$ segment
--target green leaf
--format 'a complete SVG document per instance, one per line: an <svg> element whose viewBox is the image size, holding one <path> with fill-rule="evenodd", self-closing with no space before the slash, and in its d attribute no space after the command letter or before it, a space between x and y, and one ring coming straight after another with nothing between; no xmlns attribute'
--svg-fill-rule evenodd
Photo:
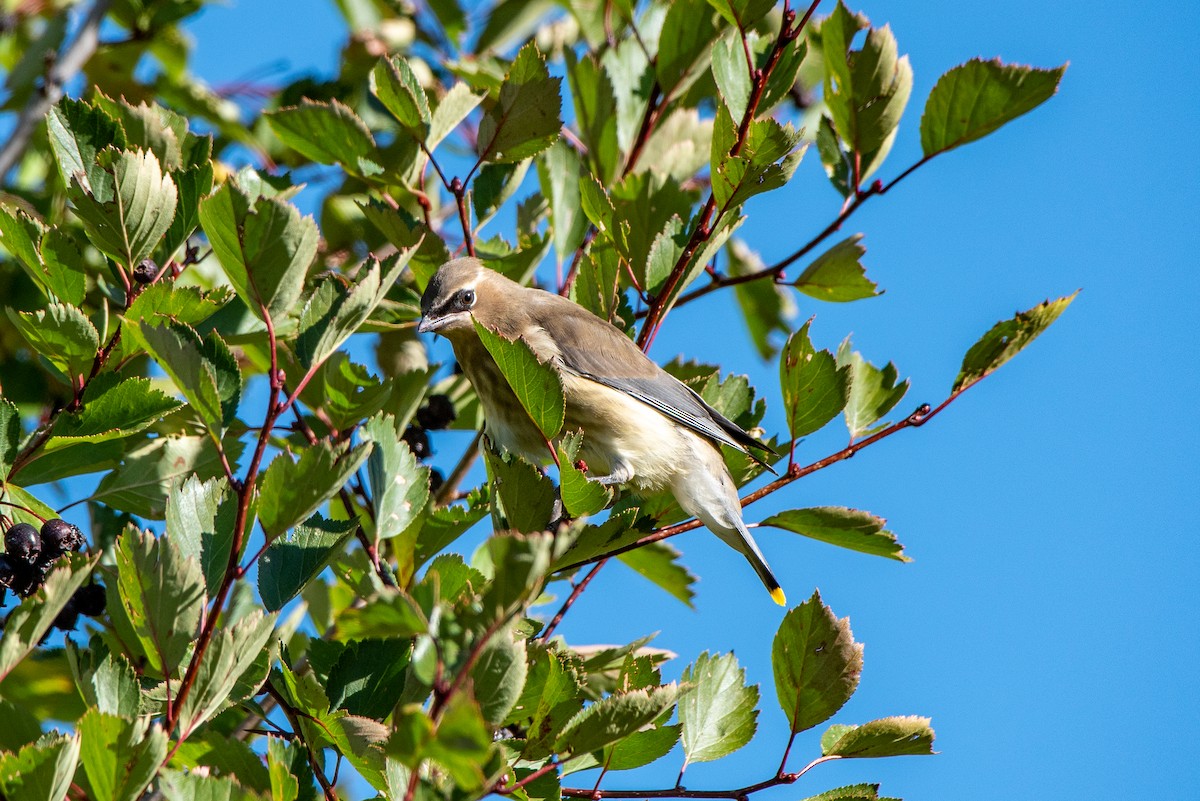
<svg viewBox="0 0 1200 801"><path fill-rule="evenodd" d="M324 442L303 450L298 461L294 461L289 453L281 453L270 464L261 480L258 513L260 523L267 536L273 538L310 516L343 487L347 483L370 453L372 444L365 443L348 450Z"/></svg>
<svg viewBox="0 0 1200 801"><path fill-rule="evenodd" d="M117 121L105 111L82 101L64 97L47 113L47 134L65 184L70 186L73 180L86 191L91 192L93 185L104 181L104 170L97 163L97 155L110 146L121 148L126 146L125 134Z"/></svg>
<svg viewBox="0 0 1200 801"><path fill-rule="evenodd" d="M1066 67L1040 69L1018 65L1005 65L997 59L989 61L974 59L949 71L939 78L926 102L921 121L921 137L923 152L927 158L981 138L1046 101L1055 94Z"/></svg>
<svg viewBox="0 0 1200 801"><path fill-rule="evenodd" d="M414 138L423 142L429 131L432 118L425 92L405 58L395 55L388 58L381 58L372 72L372 91L384 106Z"/></svg>
<svg viewBox="0 0 1200 801"><path fill-rule="evenodd" d="M879 295L876 284L867 278L861 260L867 249L861 244L862 234L856 234L836 244L812 262L792 284L803 293L818 300L834 302L847 302Z"/></svg>
<svg viewBox="0 0 1200 801"><path fill-rule="evenodd" d="M722 210L732 209L754 196L784 186L793 174L804 154L804 147L796 148L801 142L801 135L790 125L781 125L772 118L753 121L749 126L744 144L735 156L730 153L735 140L737 125L724 104L719 109L714 125L711 150L712 184L713 195Z"/></svg>
<svg viewBox="0 0 1200 801"><path fill-rule="evenodd" d="M1053 301L1046 301L1024 312L1020 312L1013 318L996 324L977 342L966 353L959 373L952 388L952 393L958 393L993 372L1026 347L1053 323L1078 295L1078 291Z"/></svg>
<svg viewBox="0 0 1200 801"><path fill-rule="evenodd" d="M224 776L220 777L199 773L186 773L164 768L159 772L159 788L165 801L259 801L259 796L244 788L231 777Z"/></svg>
<svg viewBox="0 0 1200 801"><path fill-rule="evenodd" d="M495 105L487 110L479 126L476 151L481 161L516 162L536 155L557 141L562 124L561 115L560 77L551 78L544 60L532 41L520 50L506 76Z"/></svg>
<svg viewBox="0 0 1200 801"><path fill-rule="evenodd" d="M492 734L482 717L479 707L468 695L459 693L453 696L447 705L433 737L426 747L428 756L446 769L460 790L471 790L481 788L484 780L483 767L492 748Z"/></svg>
<svg viewBox="0 0 1200 801"><path fill-rule="evenodd" d="M558 495L552 481L541 473L538 469L520 457L512 454L497 455L485 450L485 460L492 483L494 495L493 511L498 529L506 529L526 533L533 533L546 530L551 520Z"/></svg>
<svg viewBox="0 0 1200 801"><path fill-rule="evenodd" d="M604 751L604 758L600 764L606 764L608 771L630 770L645 766L660 759L670 752L680 738L681 727L677 724L671 725L659 725L652 728L644 728Z"/></svg>
<svg viewBox="0 0 1200 801"><path fill-rule="evenodd" d="M224 577L228 564L232 544L236 513L236 499L228 492L228 484L224 476L203 481L196 475L188 475L184 480L171 485L166 504L166 531L183 555L197 560L201 565L209 595L214 593Z"/></svg>
<svg viewBox="0 0 1200 801"><path fill-rule="evenodd" d="M712 71L720 96L731 115L732 119L739 120L745 115L751 91L751 80L750 71L740 37L735 35L725 37L714 44L712 50Z"/></svg>
<svg viewBox="0 0 1200 801"><path fill-rule="evenodd" d="M758 23L774 6L774 0L707 0L730 25L739 30L746 30Z"/></svg>
<svg viewBox="0 0 1200 801"><path fill-rule="evenodd" d="M311 217L302 217L295 207L276 197L252 197L232 182L227 182L200 205L200 219L214 252L236 292L256 315L262 316L260 306L265 308L273 320L282 321L292 313L301 295L307 270L316 253L319 237L317 226Z"/></svg>
<svg viewBox="0 0 1200 801"><path fill-rule="evenodd" d="M759 691L757 686L746 686L744 669L740 668L734 654L711 656L706 651L685 669L680 679L681 683L693 685L693 689L679 700L679 713L686 764L716 760L736 751L750 742L757 729Z"/></svg>
<svg viewBox="0 0 1200 801"><path fill-rule="evenodd" d="M891 148L900 118L911 94L913 76L907 55L899 58L897 44L889 26L869 29L860 51L849 49L857 33L869 25L865 17L851 14L840 2L836 9L821 25L820 34L826 69L824 97L838 135L848 146L859 166L857 176L859 185L880 166Z"/></svg>
<svg viewBox="0 0 1200 801"><path fill-rule="evenodd" d="M115 374L107 373L98 376L89 383L83 397L83 406L79 411L60 414L53 427L53 437L45 445L46 450L53 450L81 442L97 442L124 437L141 431L182 405L179 401L152 387L150 379L134 377L120 382Z"/></svg>
<svg viewBox="0 0 1200 801"><path fill-rule="evenodd" d="M32 597L26 599L8 614L3 631L0 635L0 688L5 679L21 661L35 649L44 635L49 631L54 620L72 598L74 594L90 577L101 556L98 552L95 556L70 555L51 572L42 586Z"/></svg>
<svg viewBox="0 0 1200 801"><path fill-rule="evenodd" d="M186 558L172 540L132 528L117 539L115 557L118 592L124 609L152 669L160 676L168 678L176 676L195 636L206 600L204 581L199 565L194 559Z"/></svg>
<svg viewBox="0 0 1200 801"><path fill-rule="evenodd" d="M906 393L909 387L909 380L896 384L898 374L894 365L890 362L881 370L864 359L856 350L852 352L849 337L839 346L837 357L838 367L849 367L850 388L844 413L851 440L873 433L884 426L873 427L875 423L893 409Z"/></svg>
<svg viewBox="0 0 1200 801"><path fill-rule="evenodd" d="M200 725L223 709L227 700L242 700L229 697L241 681L256 688L266 678L267 668L272 659L260 659L274 630L275 615L264 615L256 609L232 625L219 628L200 661L192 691L186 698L179 713L180 738L185 738ZM246 676L253 668L259 671L256 675Z"/></svg>
<svg viewBox="0 0 1200 801"><path fill-rule="evenodd" d="M365 639L349 642L329 672L327 688L332 709L345 709L349 714L382 720L391 713L401 698L412 648L410 640L393 637L386 639Z"/></svg>
<svg viewBox="0 0 1200 801"><path fill-rule="evenodd" d="M205 343L193 329L177 322L155 327L143 322L130 327L129 331L164 370L214 437L219 438L225 427L225 414L222 394L219 388L219 366L211 359L207 358ZM240 395L240 375L235 379Z"/></svg>
<svg viewBox="0 0 1200 801"><path fill-rule="evenodd" d="M565 419L565 401L560 377L552 366L542 363L523 339L509 340L487 328L477 320L473 320L476 332L524 409L548 441L552 439L560 432Z"/></svg>
<svg viewBox="0 0 1200 801"><path fill-rule="evenodd" d="M129 717L139 715L141 699L141 689L132 666L124 656L109 654L99 664L89 680L90 692L94 694L94 700L90 695L87 700L96 706L99 712L110 715Z"/></svg>
<svg viewBox="0 0 1200 801"><path fill-rule="evenodd" d="M929 718L914 716L895 716L876 720L857 726L844 726L834 727L822 737L821 747L823 756L837 756L845 758L868 758L910 755L931 755L935 735L931 727Z"/></svg>
<svg viewBox="0 0 1200 801"><path fill-rule="evenodd" d="M343 545L358 526L354 520L327 520L318 513L301 524L297 525L290 536L282 536L273 540L260 559L258 577L259 592L268 611L276 612L293 598L335 558L340 554Z"/></svg>
<svg viewBox="0 0 1200 801"><path fill-rule="evenodd" d="M770 359L780 350L773 337L776 332L788 333L791 329L787 321L795 315L795 306L789 294L772 279L768 278L745 282L735 285L735 293L753 343L763 359ZM735 238L726 243L729 275L736 276L759 273L767 269L758 254L750 250L743 240Z"/></svg>
<svg viewBox="0 0 1200 801"><path fill-rule="evenodd" d="M431 115L429 131L425 141L430 152L449 135L480 103L484 99L484 95L474 95L465 83L459 82L454 85L442 98Z"/></svg>
<svg viewBox="0 0 1200 801"><path fill-rule="evenodd" d="M778 527L814 539L863 553L880 556L903 562L912 561L903 552L903 547L892 532L885 529L886 520L867 512L843 507L814 507L805 509L785 511L768 517L760 525Z"/></svg>
<svg viewBox="0 0 1200 801"><path fill-rule="evenodd" d="M471 201L476 217L475 231L482 229L513 196L520 189L532 161L527 159L519 162L498 164L485 164L479 171L472 185Z"/></svg>
<svg viewBox="0 0 1200 801"><path fill-rule="evenodd" d="M21 415L16 405L0 396L0 477L7 479L15 458L19 452L19 446L21 435Z"/></svg>
<svg viewBox="0 0 1200 801"><path fill-rule="evenodd" d="M776 689L780 705L787 717L793 733L804 731L826 720L840 709L852 695L857 687L862 667L862 645L854 642L848 618L837 619L830 608L823 603L817 591L812 597L786 614L773 640L772 659Z"/></svg>
<svg viewBox="0 0 1200 801"><path fill-rule="evenodd" d="M159 264L164 264L173 257L195 231L199 223L199 203L211 192L213 181L213 164L206 159L204 163L171 172L171 178L178 190L178 201L175 215L164 237L163 244L158 252Z"/></svg>
<svg viewBox="0 0 1200 801"><path fill-rule="evenodd" d="M490 572L491 582L480 599L480 608L485 619L497 619L512 615L512 609L522 606L537 596L549 567L553 538L548 534L521 535L516 533L491 536L481 547L477 557L487 561L487 565L477 563L473 566L484 572Z"/></svg>
<svg viewBox="0 0 1200 801"><path fill-rule="evenodd" d="M570 719L555 742L554 751L560 754L579 755L589 753L619 742L651 723L675 704L679 696L679 686L671 684L611 695L594 703Z"/></svg>
<svg viewBox="0 0 1200 801"><path fill-rule="evenodd" d="M145 320L155 325L160 325L169 320L195 327L207 319L230 301L234 294L226 287L206 291L194 286L182 286L167 282L159 282L143 288L122 316L126 322L135 323Z"/></svg>
<svg viewBox="0 0 1200 801"><path fill-rule="evenodd" d="M514 640L512 628L506 627L488 640L471 671L471 676L475 699L479 702L481 715L491 726L499 726L507 717L521 695L527 676L527 667L525 641L521 639Z"/></svg>
<svg viewBox="0 0 1200 801"><path fill-rule="evenodd" d="M625 564L688 606L694 608L693 599L695 595L694 585L698 579L677 561L681 555L679 551L666 542L655 542L618 555L618 558Z"/></svg>
<svg viewBox="0 0 1200 801"><path fill-rule="evenodd" d="M879 784L859 784L835 788L802 800L805 801L899 801L896 799L883 799L878 794Z"/></svg>
<svg viewBox="0 0 1200 801"><path fill-rule="evenodd" d="M340 640L350 641L377 638L410 637L426 633L430 626L420 609L413 600L402 592L395 592L360 608L352 607L342 612L338 618L338 628L337 635Z"/></svg>
<svg viewBox="0 0 1200 801"><path fill-rule="evenodd" d="M617 138L618 119L617 106L611 83L597 59L590 54L577 55L569 48L564 54L566 61L566 70L575 111L575 120L580 132L580 137L587 149L586 156L591 172L606 182L614 179L620 154Z"/></svg>
<svg viewBox="0 0 1200 801"><path fill-rule="evenodd" d="M334 99L329 104L303 99L301 105L282 108L264 115L272 130L284 144L312 160L324 164L339 164L351 174L366 177L378 174L384 169L379 165L380 157L370 130L352 109Z"/></svg>
<svg viewBox="0 0 1200 801"><path fill-rule="evenodd" d="M388 256L382 264L374 258L370 258L355 284L348 288L339 280L332 278L322 281L306 302L301 312L296 352L302 364L307 367L322 363L365 323L403 271L415 250L411 249Z"/></svg>
<svg viewBox="0 0 1200 801"><path fill-rule="evenodd" d="M587 228L588 220L581 209L580 182L582 168L579 157L575 150L560 140L549 148L537 162L539 180L543 195L549 200L554 247L560 262L566 259L582 244Z"/></svg>
<svg viewBox="0 0 1200 801"><path fill-rule="evenodd" d="M376 537L382 539L396 537L406 532L422 515L429 497L429 468L418 463L410 448L403 440L403 424L389 414L372 416L359 430L362 441L375 443L367 462L367 473L375 506Z"/></svg>
<svg viewBox="0 0 1200 801"><path fill-rule="evenodd" d="M620 153L628 153L638 132L655 83L655 72L641 43L632 36L619 41L615 47L605 48L601 61L612 88L617 110L617 135Z"/></svg>
<svg viewBox="0 0 1200 801"><path fill-rule="evenodd" d="M82 305L86 287L83 259L78 243L66 231L56 228L47 229L42 223L17 208L9 208L0 203L0 243L18 262L38 287L50 297L71 305Z"/></svg>
<svg viewBox="0 0 1200 801"><path fill-rule="evenodd" d="M707 67L710 47L717 35L712 8L703 0L676 0L669 5L663 24L655 66L659 85L665 97L672 97L687 89Z"/></svg>
<svg viewBox="0 0 1200 801"><path fill-rule="evenodd" d="M41 722L38 717L21 705L8 699L0 699L0 714L6 722L5 728L0 729L0 751L19 751L22 746L32 743L42 736Z"/></svg>
<svg viewBox="0 0 1200 801"><path fill-rule="evenodd" d="M89 238L95 246L127 270L131 270L152 253L173 222L178 198L177 189L170 176L164 174L154 153L137 151L106 151L101 154L101 161L110 171L99 175L90 192L73 182L70 196Z"/></svg>
<svg viewBox="0 0 1200 801"><path fill-rule="evenodd" d="M9 317L33 348L63 374L74 381L79 376L88 376L100 346L99 333L81 310L74 306L49 304L45 309L33 312L18 312L10 307L6 309Z"/></svg>
<svg viewBox="0 0 1200 801"><path fill-rule="evenodd" d="M148 727L145 722L137 723L130 719L103 713L91 708L78 722L78 730L82 740L81 757L82 765L95 801L136 801L154 778L159 767L167 758L168 738L166 733L158 724Z"/></svg>
<svg viewBox="0 0 1200 801"><path fill-rule="evenodd" d="M385 406L392 395L393 386L405 386L404 377L397 377L395 382L382 382L368 371L366 367L352 362L344 352L332 354L318 374L318 380L311 382L309 386L320 392L314 396L315 403L321 404L334 427L339 430L354 428L361 420L376 413Z"/></svg>
<svg viewBox="0 0 1200 801"><path fill-rule="evenodd" d="M165 513L167 496L173 482L194 473L199 479L204 480L223 473L220 457L211 438L196 436L172 436L148 439L129 449L123 456L121 466L104 477L90 499L114 508L151 519L162 519ZM223 446L231 465L235 465L243 446L239 440L229 438Z"/></svg>
<svg viewBox="0 0 1200 801"><path fill-rule="evenodd" d="M816 351L809 337L810 319L801 329L790 336L782 351L780 363L782 391L787 421L793 439L799 438L818 430L840 413L845 406L849 387L849 368L837 366L834 356L826 350Z"/></svg>
<svg viewBox="0 0 1200 801"><path fill-rule="evenodd" d="M64 801L71 787L73 777L77 769L81 744L79 733L69 736L48 733L34 743L24 746L16 754L0 752L0 796L16 800L27 799L34 801Z"/></svg>

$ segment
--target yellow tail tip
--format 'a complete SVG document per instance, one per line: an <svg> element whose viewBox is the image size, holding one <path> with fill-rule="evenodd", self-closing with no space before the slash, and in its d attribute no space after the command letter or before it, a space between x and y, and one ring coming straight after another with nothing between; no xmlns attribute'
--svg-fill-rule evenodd
<svg viewBox="0 0 1200 801"><path fill-rule="evenodd" d="M775 603L781 606L786 606L787 604L785 593L782 588L776 587L770 591L770 594Z"/></svg>

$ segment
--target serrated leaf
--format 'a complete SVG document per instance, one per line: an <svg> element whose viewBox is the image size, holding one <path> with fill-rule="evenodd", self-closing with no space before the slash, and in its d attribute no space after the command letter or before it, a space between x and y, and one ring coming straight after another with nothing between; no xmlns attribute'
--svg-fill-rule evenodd
<svg viewBox="0 0 1200 801"><path fill-rule="evenodd" d="M981 138L1046 101L1055 94L1066 67L1040 69L1018 65L1007 65L998 60L974 59L949 71L939 78L926 102L921 121L922 148L926 158Z"/></svg>
<svg viewBox="0 0 1200 801"><path fill-rule="evenodd" d="M103 252L127 270L131 270L152 253L172 223L178 200L178 190L169 175L164 174L154 153L140 150L121 151L112 156L111 165L93 181L91 193L72 182L70 195L90 241Z"/></svg>
<svg viewBox="0 0 1200 801"><path fill-rule="evenodd" d="M694 608L693 601L695 594L694 585L697 579L689 570L677 561L681 555L677 549L665 542L656 542L619 554L618 558L626 565L682 602L689 607Z"/></svg>
<svg viewBox="0 0 1200 801"><path fill-rule="evenodd" d="M845 786L829 790L814 796L802 800L804 801L899 801L895 799L882 799L878 794L879 784L859 784L857 785Z"/></svg>
<svg viewBox="0 0 1200 801"><path fill-rule="evenodd" d="M348 288L336 279L323 280L306 302L301 312L296 352L305 368L322 363L365 323L398 278L413 254L414 248L388 256L382 263L371 257L353 285Z"/></svg>
<svg viewBox="0 0 1200 801"><path fill-rule="evenodd" d="M293 598L335 558L341 553L341 547L358 526L355 520L327 520L318 513L296 527L290 536L280 536L273 540L260 559L258 577L259 592L268 611L276 612Z"/></svg>
<svg viewBox="0 0 1200 801"><path fill-rule="evenodd" d="M935 735L931 727L929 718L914 716L895 716L876 720L857 726L841 726L828 732L822 738L821 746L823 755L847 758L870 758L909 755L929 755L934 753L932 748Z"/></svg>
<svg viewBox="0 0 1200 801"><path fill-rule="evenodd" d="M372 91L384 106L414 138L423 141L430 129L431 115L426 94L405 58L395 55L388 58L381 58L372 72Z"/></svg>
<svg viewBox="0 0 1200 801"><path fill-rule="evenodd" d="M847 302L879 295L876 284L866 277L865 269L860 260L867 249L861 244L862 234L856 234L836 244L812 262L792 284L803 293L818 300L837 302Z"/></svg>
<svg viewBox="0 0 1200 801"><path fill-rule="evenodd" d="M730 153L736 137L737 125L727 108L722 104L714 122L711 157L713 195L720 209L732 209L754 196L784 186L795 171L804 153L800 135L791 125L782 125L771 118L753 121L748 128L744 144L734 156Z"/></svg>
<svg viewBox="0 0 1200 801"><path fill-rule="evenodd" d="M745 30L751 28L769 12L774 5L774 0L708 0L709 4L731 25L740 30Z"/></svg>
<svg viewBox="0 0 1200 801"><path fill-rule="evenodd" d="M133 630L154 671L161 677L170 678L176 676L193 641L206 600L203 575L196 560L185 557L172 540L136 529L129 529L117 540L115 556L118 594Z"/></svg>
<svg viewBox="0 0 1200 801"><path fill-rule="evenodd" d="M863 553L880 556L904 562L912 561L903 552L903 547L892 532L885 529L886 520L868 512L842 507L814 507L805 509L785 511L768 517L760 525L776 527L818 540Z"/></svg>
<svg viewBox="0 0 1200 801"><path fill-rule="evenodd" d="M456 694L447 705L433 737L425 749L429 757L446 768L460 789L470 790L482 787L484 776L482 768L492 747L492 734L482 717L479 707L467 694Z"/></svg>
<svg viewBox="0 0 1200 801"><path fill-rule="evenodd" d="M79 411L62 414L55 420L51 438L44 447L49 451L81 442L97 442L124 437L141 431L182 405L179 401L152 387L150 379L132 378L121 381L113 374L102 374L90 382L84 394L82 407Z"/></svg>
<svg viewBox="0 0 1200 801"><path fill-rule="evenodd" d="M862 667L862 645L854 642L848 618L837 619L830 608L823 603L817 591L812 597L786 614L777 631L772 648L772 662L778 699L794 733L804 731L826 720L838 711L852 695L857 687Z"/></svg>
<svg viewBox="0 0 1200 801"><path fill-rule="evenodd" d="M459 82L454 85L441 99L431 115L429 131L425 141L430 152L451 133L483 100L485 96L474 94L465 83Z"/></svg>
<svg viewBox="0 0 1200 801"><path fill-rule="evenodd" d="M578 755L589 753L621 741L655 720L675 704L679 696L679 686L672 684L611 695L596 702L574 716L565 726L555 742L554 749L557 754Z"/></svg>
<svg viewBox="0 0 1200 801"><path fill-rule="evenodd" d="M0 477L8 478L14 460L18 453L21 434L21 415L16 405L0 396Z"/></svg>
<svg viewBox="0 0 1200 801"><path fill-rule="evenodd" d="M304 99L300 105L282 108L264 115L272 130L284 144L312 160L324 164L340 164L346 171L358 176L367 177L382 173L379 156L370 130L354 111L336 99L326 103Z"/></svg>
<svg viewBox="0 0 1200 801"><path fill-rule="evenodd" d="M0 685L19 663L37 647L42 637L49 631L54 620L85 581L89 579L101 555L97 552L95 556L71 555L51 572L42 586L31 598L26 599L8 614L3 631L0 635Z"/></svg>
<svg viewBox="0 0 1200 801"><path fill-rule="evenodd" d="M180 737L185 738L201 724L223 709L226 702L230 696L240 682L247 682L255 688L265 679L270 659L260 659L274 630L275 614L265 615L256 610L236 622L217 631L200 661L192 691L185 699L179 713ZM256 676L247 676L247 672L257 667L262 671Z"/></svg>
<svg viewBox="0 0 1200 801"><path fill-rule="evenodd" d="M521 639L514 640L514 634L507 626L491 638L483 648L471 671L471 676L475 698L479 703L482 716L491 726L498 726L506 719L523 690L527 674L527 667L525 641Z"/></svg>
<svg viewBox="0 0 1200 801"><path fill-rule="evenodd" d="M213 183L213 164L206 157L203 163L172 171L171 178L177 188L178 198L175 214L158 251L159 263L163 264L175 256L177 250L184 245L199 225L199 202L211 192Z"/></svg>
<svg viewBox="0 0 1200 801"><path fill-rule="evenodd" d="M503 456L485 450L485 458L493 490L493 512L496 528L528 533L545 531L551 521L558 495L552 481L531 464L518 456L510 454Z"/></svg>
<svg viewBox="0 0 1200 801"><path fill-rule="evenodd" d="M295 207L278 198L264 196L252 197L232 182L227 182L200 204L200 220L217 258L237 293L254 313L261 317L260 306L265 307L272 319L282 321L293 312L302 292L306 272L316 254L319 232L312 217L302 217Z"/></svg>
<svg viewBox="0 0 1200 801"><path fill-rule="evenodd" d="M704 0L676 0L669 5L664 19L655 66L658 82L665 96L672 97L685 90L707 68L710 46L717 34L713 19L713 8Z"/></svg>
<svg viewBox="0 0 1200 801"><path fill-rule="evenodd" d="M243 787L231 777L225 776L220 777L198 772L191 774L162 767L158 779L158 786L165 801L259 801L260 797Z"/></svg>
<svg viewBox="0 0 1200 801"><path fill-rule="evenodd" d="M223 476L202 481L195 475L189 475L182 481L173 483L167 498L166 511L166 530L185 557L195 558L201 565L208 593L214 593L225 575L231 550L237 505L228 490L228 483Z"/></svg>
<svg viewBox="0 0 1200 801"><path fill-rule="evenodd" d="M429 497L429 468L418 463L410 448L403 440L403 425L389 414L374 416L359 429L363 441L375 444L367 462L367 473L375 506L376 536L381 539L396 537L406 532L424 511Z"/></svg>
<svg viewBox="0 0 1200 801"><path fill-rule="evenodd" d="M509 340L490 330L478 321L473 319L475 329L480 339L530 418L549 441L560 432L565 419L565 403L561 381L556 370L551 366L541 362L527 343L520 339Z"/></svg>
<svg viewBox="0 0 1200 801"><path fill-rule="evenodd" d="M719 759L743 747L752 739L757 727L759 691L757 686L746 686L745 671L739 667L736 657L732 654L710 656L706 651L684 670L680 682L694 686L692 690L680 699L678 712L681 725L685 764Z"/></svg>
<svg viewBox="0 0 1200 801"><path fill-rule="evenodd" d="M13 799L29 799L33 801L63 801L71 788L72 779L77 769L81 744L79 733L68 736L51 733L45 735L36 742L23 747L16 753L0 753L0 795Z"/></svg>
<svg viewBox="0 0 1200 801"><path fill-rule="evenodd" d="M173 482L194 473L201 481L223 473L220 457L211 438L198 436L148 438L130 449L122 456L122 464L103 478L90 499L150 520L164 518L168 492ZM231 465L235 465L243 446L240 441L230 438L222 444Z"/></svg>
<svg viewBox="0 0 1200 801"><path fill-rule="evenodd" d="M1050 326L1073 301L1078 294L1076 292L1053 301L1046 301L1024 312L1020 312L1013 318L996 324L977 342L966 353L959 373L952 388L953 393L959 392L993 372L1022 350Z"/></svg>
<svg viewBox="0 0 1200 801"><path fill-rule="evenodd" d="M742 42L738 36L728 36L715 43L712 49L712 72L720 94L733 119L740 120L745 114L748 105L751 89L751 76ZM728 7L728 3L713 3L715 5Z"/></svg>
<svg viewBox="0 0 1200 801"><path fill-rule="evenodd" d="M562 125L561 114L560 78L550 76L542 56L531 41L519 51L506 76L495 105L486 112L479 126L476 151L481 161L514 162L537 155L556 141Z"/></svg>
<svg viewBox="0 0 1200 801"><path fill-rule="evenodd" d="M81 310L73 306L50 303L45 309L32 312L18 312L10 307L6 309L10 319L39 355L43 356L64 375L74 380L78 377L88 375L100 346L99 333Z"/></svg>
<svg viewBox="0 0 1200 801"><path fill-rule="evenodd" d="M47 134L65 184L69 186L74 179L85 191L90 192L94 181L102 181L103 170L96 162L97 155L109 146L124 148L126 144L125 135L118 122L105 111L82 101L64 97L47 113Z"/></svg>
<svg viewBox="0 0 1200 801"><path fill-rule="evenodd" d="M809 337L810 320L801 329L790 336L782 351L780 359L781 385L787 422L793 439L799 438L818 430L840 413L847 402L849 368L838 367L832 354L825 350L816 351Z"/></svg>
<svg viewBox="0 0 1200 801"><path fill-rule="evenodd" d="M521 187L532 161L527 159L513 163L490 163L482 166L472 184L471 202L476 216L475 231L482 229L516 193Z"/></svg>
<svg viewBox="0 0 1200 801"><path fill-rule="evenodd" d="M850 386L844 415L852 440L872 433L878 428L873 428L876 422L890 412L906 393L909 387L909 380L897 383L898 372L890 361L882 370L864 359L860 353L851 350L850 339L846 338L838 349L837 362L840 367L848 367Z"/></svg>
<svg viewBox="0 0 1200 801"><path fill-rule="evenodd" d="M131 326L130 332L164 370L214 437L219 438L224 428L223 398L218 385L218 366L206 356L204 342L194 330L182 324L170 323L157 327L144 323Z"/></svg>
<svg viewBox="0 0 1200 801"><path fill-rule="evenodd" d="M485 559L490 567L490 583L480 598L480 607L485 618L496 619L511 615L513 609L537 597L549 567L553 540L549 534L542 533L533 535L505 534L491 536L481 547L477 557ZM483 570L485 566L477 563L476 567Z"/></svg>
<svg viewBox="0 0 1200 801"><path fill-rule="evenodd" d="M290 454L281 453L271 463L260 481L258 514L260 523L268 537L276 537L299 522L306 519L348 482L370 453L372 444L365 443L350 449L336 448L323 442L302 451L298 460L294 462Z"/></svg>
<svg viewBox="0 0 1200 801"><path fill-rule="evenodd" d="M144 288L121 316L128 322L148 321L154 325L160 325L168 320L195 327L228 303L234 294L226 287L206 291L194 286L182 286L167 282L159 282Z"/></svg>
<svg viewBox="0 0 1200 801"><path fill-rule="evenodd" d="M12 255L39 288L50 297L71 305L80 305L83 301L86 285L82 262L83 257L78 244L66 231L56 228L48 229L40 222L19 209L0 204L0 245Z"/></svg>
<svg viewBox="0 0 1200 801"><path fill-rule="evenodd" d="M89 703L94 703L99 712L110 715L132 717L139 714L141 699L141 689L132 666L124 656L109 654L100 663L89 679L90 691L94 696L88 696Z"/></svg>
<svg viewBox="0 0 1200 801"><path fill-rule="evenodd" d="M348 644L329 672L327 687L332 709L345 709L349 714L379 720L386 718L397 704L402 694L412 643L404 638L356 640Z"/></svg>
<svg viewBox="0 0 1200 801"><path fill-rule="evenodd" d="M78 721L78 730L82 740L81 762L95 801L135 801L150 784L167 755L168 739L166 732L158 724L148 727L130 719L102 713L92 708Z"/></svg>
<svg viewBox="0 0 1200 801"><path fill-rule="evenodd" d="M566 68L575 114L575 120L580 132L580 138L587 147L586 156L591 171L605 182L615 177L618 160L620 156L617 133L618 125L617 105L611 83L599 62L590 54L575 55L574 51L569 50L564 53L566 60Z"/></svg>
<svg viewBox="0 0 1200 801"><path fill-rule="evenodd" d="M574 149L560 141L551 146L537 161L539 181L544 196L549 199L554 248L561 263L583 243L588 221L581 208L580 189L580 180L582 168L579 156Z"/></svg>

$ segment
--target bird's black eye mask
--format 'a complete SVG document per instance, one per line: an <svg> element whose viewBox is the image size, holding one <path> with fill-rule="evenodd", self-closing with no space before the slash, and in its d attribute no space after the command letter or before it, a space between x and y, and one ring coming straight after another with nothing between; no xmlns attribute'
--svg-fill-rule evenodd
<svg viewBox="0 0 1200 801"><path fill-rule="evenodd" d="M452 313L467 311L473 308L477 300L476 292L470 288L457 291L446 300L430 311L438 317L442 317Z"/></svg>

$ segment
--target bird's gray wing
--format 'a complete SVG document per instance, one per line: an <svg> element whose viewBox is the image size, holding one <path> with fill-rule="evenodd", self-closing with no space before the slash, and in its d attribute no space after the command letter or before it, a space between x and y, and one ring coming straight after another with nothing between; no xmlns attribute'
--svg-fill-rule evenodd
<svg viewBox="0 0 1200 801"><path fill-rule="evenodd" d="M706 437L744 452L752 447L773 454L772 449L754 438L703 400L698 394L646 357L638 347L615 327L568 300L552 295L543 299L544 306L536 316L557 347L562 366L569 371L626 394L652 407L673 420Z"/></svg>

